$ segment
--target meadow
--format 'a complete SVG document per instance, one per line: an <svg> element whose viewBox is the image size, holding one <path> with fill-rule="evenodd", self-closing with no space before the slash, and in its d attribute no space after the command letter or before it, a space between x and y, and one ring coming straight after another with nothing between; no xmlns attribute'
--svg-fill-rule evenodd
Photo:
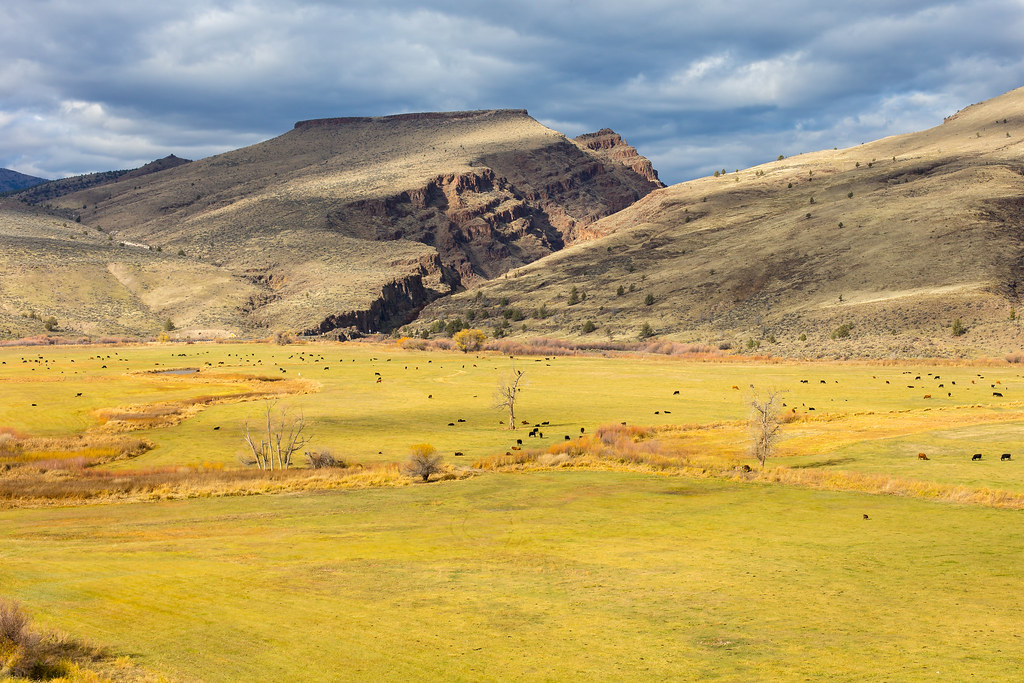
<svg viewBox="0 0 1024 683"><path fill-rule="evenodd" d="M191 465L226 473L239 466L245 420L256 420L267 396L307 419L316 446L370 467L403 461L412 443L433 443L459 478L422 484L397 472L381 486L243 496L196 493L181 500L86 504L7 500L0 508L0 597L18 598L42 625L87 638L175 680L815 680L1003 679L1020 668L1024 542L1014 531L1022 513L965 496L960 504L937 500L908 482L1006 493L1013 509L1024 495L1024 378L1019 367L1003 363L801 363L740 359L701 360L653 355L519 357L405 350L391 344L221 344L0 348L0 427L23 438L70 444L99 435L145 440L148 450L94 467L124 480ZM762 475L747 453L747 400L770 386L785 391L787 417L779 450ZM517 414L531 426L545 422L543 439L505 429L506 413L493 407L495 387L514 368L527 372ZM596 453L610 426L626 422L652 457L629 461ZM873 489L857 488L865 476L884 482ZM0 477L33 468L29 458ZM155 374L174 368L199 368L190 374Z"/></svg>

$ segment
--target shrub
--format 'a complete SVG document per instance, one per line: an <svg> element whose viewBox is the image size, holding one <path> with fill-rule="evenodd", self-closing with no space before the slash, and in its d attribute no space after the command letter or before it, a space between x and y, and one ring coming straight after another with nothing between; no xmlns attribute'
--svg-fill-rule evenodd
<svg viewBox="0 0 1024 683"><path fill-rule="evenodd" d="M655 300L654 295L650 293L649 292L646 296L644 301L645 305L650 306L654 304Z"/></svg>
<svg viewBox="0 0 1024 683"><path fill-rule="evenodd" d="M44 329L47 331L53 331L57 329L58 323L55 317L51 316L46 318L44 322Z"/></svg>
<svg viewBox="0 0 1024 683"><path fill-rule="evenodd" d="M167 332L175 330L175 325L171 319L167 318L162 325L162 329Z"/></svg>
<svg viewBox="0 0 1024 683"><path fill-rule="evenodd" d="M287 345L293 343L295 340L294 336L290 331L284 330L276 330L273 334L272 338L274 343L280 345Z"/></svg>
<svg viewBox="0 0 1024 683"><path fill-rule="evenodd" d="M186 255L184 249L180 247L177 253L178 256L184 256Z"/></svg>
<svg viewBox="0 0 1024 683"><path fill-rule="evenodd" d="M777 156L777 161L780 161L785 159L784 155L781 154Z"/></svg>
<svg viewBox="0 0 1024 683"><path fill-rule="evenodd" d="M569 305L574 305L580 303L580 298L578 288L574 285L571 290L567 303Z"/></svg>
<svg viewBox="0 0 1024 683"><path fill-rule="evenodd" d="M967 329L958 316L954 321L951 327L952 334L955 336L961 336L966 333Z"/></svg>
<svg viewBox="0 0 1024 683"><path fill-rule="evenodd" d="M459 317L447 322L445 326L445 335L448 337L452 337L458 332L467 327L461 317Z"/></svg>
<svg viewBox="0 0 1024 683"><path fill-rule="evenodd" d="M309 466L314 469L335 468L346 468L350 465L342 458L335 457L332 452L326 449L322 449L314 451L306 451L305 453Z"/></svg>
<svg viewBox="0 0 1024 683"><path fill-rule="evenodd" d="M625 288L621 285L619 285L616 291L616 295L619 296L623 296L625 292Z"/></svg>
<svg viewBox="0 0 1024 683"><path fill-rule="evenodd" d="M465 353L472 351L477 351L481 349L486 338L486 336L483 331L473 328L469 328L458 331L453 337L453 340L457 347Z"/></svg>
<svg viewBox="0 0 1024 683"><path fill-rule="evenodd" d="M442 456L438 454L433 446L427 443L420 443L412 446L410 456L405 465L405 471L411 476L417 476L421 477L423 481L428 481L430 476L441 471L442 467Z"/></svg>
<svg viewBox="0 0 1024 683"><path fill-rule="evenodd" d="M853 326L851 323L843 323L832 332L830 336L833 340L845 338L849 337Z"/></svg>
<svg viewBox="0 0 1024 683"><path fill-rule="evenodd" d="M638 338L641 340L654 336L655 332L653 330L651 326L648 322L644 322L638 335Z"/></svg>
<svg viewBox="0 0 1024 683"><path fill-rule="evenodd" d="M801 333L800 337L799 338L800 341L806 341L807 339L807 337L805 333Z"/></svg>
<svg viewBox="0 0 1024 683"><path fill-rule="evenodd" d="M848 198L852 198L854 193L851 191L847 194Z"/></svg>
<svg viewBox="0 0 1024 683"><path fill-rule="evenodd" d="M582 329L583 333L588 334L593 332L596 330L596 326L594 322L588 319L584 324Z"/></svg>

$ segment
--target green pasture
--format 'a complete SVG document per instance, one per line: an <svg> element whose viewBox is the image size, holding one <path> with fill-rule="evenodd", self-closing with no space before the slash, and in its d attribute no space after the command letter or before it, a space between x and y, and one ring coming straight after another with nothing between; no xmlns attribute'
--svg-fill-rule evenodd
<svg viewBox="0 0 1024 683"><path fill-rule="evenodd" d="M242 373L316 380L322 387L317 393L283 399L279 406L306 418L316 445L358 461L403 460L411 444L426 441L456 462L506 451L520 437L527 446L547 446L603 424L622 422L645 425L704 423L745 418L751 385L784 389L787 406L810 415L837 415L978 405L1019 411L1024 389L1019 367L995 368L732 362L703 362L652 355L640 357L542 357L514 358L488 353L403 351L392 345L324 344L280 346L261 344L161 344L103 347L29 347L0 349L0 424L41 436L75 434L97 423L91 411L105 407L241 391L239 385L196 383L188 376L169 378L136 373L178 367L201 367L203 377ZM139 432L158 446L132 463L115 463L113 468L213 462L235 464L244 447L242 436L246 420L258 420L260 402L215 405L174 427ZM533 425L547 420L543 439L526 437L528 429L510 433L502 423L508 415L493 406L496 386L514 368L527 372L516 417ZM992 397L994 383L1003 397Z"/></svg>
<svg viewBox="0 0 1024 683"><path fill-rule="evenodd" d="M1015 532L1022 513L933 503L911 499L628 473L566 471L485 475L469 480L387 489L0 512L0 583L5 594L23 601L42 623L108 644L154 670L207 681L408 680L484 681L527 680L1008 680L1024 667L1024 537Z"/></svg>

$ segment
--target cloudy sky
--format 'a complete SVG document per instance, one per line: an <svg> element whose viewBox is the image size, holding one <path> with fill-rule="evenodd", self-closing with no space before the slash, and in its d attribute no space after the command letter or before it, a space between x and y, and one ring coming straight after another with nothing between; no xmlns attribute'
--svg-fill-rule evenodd
<svg viewBox="0 0 1024 683"><path fill-rule="evenodd" d="M610 126L652 160L666 182L678 182L722 168L742 168L786 154L853 145L887 135L931 127L962 107L1024 85L1024 0L917 1L913 0L683 2L679 0L524 0L517 2L416 1L198 0L146 3L129 0L0 0L0 166L47 178L136 166L169 153L196 159L280 135L299 119L421 111L525 107L536 119L570 136Z"/></svg>

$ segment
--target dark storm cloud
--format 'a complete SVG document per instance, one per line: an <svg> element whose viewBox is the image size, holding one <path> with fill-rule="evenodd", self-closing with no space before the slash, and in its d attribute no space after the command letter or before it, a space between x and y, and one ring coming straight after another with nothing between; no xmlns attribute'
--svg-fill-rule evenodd
<svg viewBox="0 0 1024 683"><path fill-rule="evenodd" d="M54 0L0 6L0 165L46 177L131 166L171 153L197 158L284 133L295 120L317 117L474 108L525 107L541 121L569 135L610 126L650 157L667 181L675 182L722 168L740 168L785 154L859 143L890 134L929 127L959 108L1024 84L1024 3L1014 0L963 2L776 2L684 3L653 0L507 3L423 2L190 1L150 4L96 0L89 3Z"/></svg>

